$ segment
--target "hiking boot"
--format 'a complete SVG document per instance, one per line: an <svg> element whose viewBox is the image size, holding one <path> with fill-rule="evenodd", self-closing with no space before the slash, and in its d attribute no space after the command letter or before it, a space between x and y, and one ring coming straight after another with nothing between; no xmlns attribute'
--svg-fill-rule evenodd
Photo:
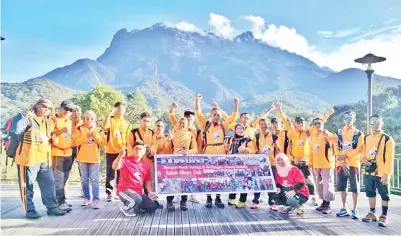
<svg viewBox="0 0 401 236"><path fill-rule="evenodd" d="M387 216L383 215L381 215L379 219L378 226L383 227L387 227L388 223L388 221Z"/></svg>
<svg viewBox="0 0 401 236"><path fill-rule="evenodd" d="M224 208L225 206L225 205L220 199L216 199L215 201L215 205L219 208Z"/></svg>
<svg viewBox="0 0 401 236"><path fill-rule="evenodd" d="M231 206L237 205L236 204L236 200L234 199L229 199L228 201L228 205Z"/></svg>
<svg viewBox="0 0 401 236"><path fill-rule="evenodd" d="M330 206L328 205L326 206L324 206L322 210L322 213L325 214L331 214L332 211Z"/></svg>
<svg viewBox="0 0 401 236"><path fill-rule="evenodd" d="M312 206L318 206L318 204L315 197L313 197L315 196L311 197L311 202L310 202Z"/></svg>
<svg viewBox="0 0 401 236"><path fill-rule="evenodd" d="M259 204L255 203L252 203L250 207L250 209L259 209L260 208Z"/></svg>
<svg viewBox="0 0 401 236"><path fill-rule="evenodd" d="M213 204L211 200L208 200L205 205L206 208L212 208Z"/></svg>
<svg viewBox="0 0 401 236"><path fill-rule="evenodd" d="M107 202L111 202L113 198L112 194L107 194L106 201Z"/></svg>
<svg viewBox="0 0 401 236"><path fill-rule="evenodd" d="M183 211L187 211L188 210L187 203L188 202L180 202L180 209Z"/></svg>
<svg viewBox="0 0 401 236"><path fill-rule="evenodd" d="M61 216L66 214L67 212L56 207L57 208L49 209L47 210L47 214L50 216Z"/></svg>
<svg viewBox="0 0 401 236"><path fill-rule="evenodd" d="M234 206L237 208L245 208L246 207L246 203L244 202L240 202L240 201Z"/></svg>
<svg viewBox="0 0 401 236"><path fill-rule="evenodd" d="M94 210L99 209L99 200L93 200L92 205L93 209L96 209Z"/></svg>
<svg viewBox="0 0 401 236"><path fill-rule="evenodd" d="M278 212L281 214L285 214L285 215L290 213L293 209L292 207L286 207Z"/></svg>
<svg viewBox="0 0 401 236"><path fill-rule="evenodd" d="M343 217L350 216L350 214L347 209L343 208L339 210L336 214L337 217Z"/></svg>
<svg viewBox="0 0 401 236"><path fill-rule="evenodd" d="M123 206L119 209L122 211L124 215L128 217L132 217L136 216L136 213L135 213L133 208L129 208L125 206Z"/></svg>
<svg viewBox="0 0 401 236"><path fill-rule="evenodd" d="M278 205L273 204L271 205L270 206L270 210L274 211L278 211L279 210L277 206Z"/></svg>
<svg viewBox="0 0 401 236"><path fill-rule="evenodd" d="M325 204L323 203L315 209L317 210L315 211L320 211L321 212L325 206Z"/></svg>
<svg viewBox="0 0 401 236"><path fill-rule="evenodd" d="M357 210L353 210L352 209L351 214L352 219L359 219L359 215Z"/></svg>
<svg viewBox="0 0 401 236"><path fill-rule="evenodd" d="M376 217L375 213L369 212L363 219L362 217L362 221L365 222L373 222L377 221L377 215Z"/></svg>
<svg viewBox="0 0 401 236"><path fill-rule="evenodd" d="M194 203L200 203L200 201L196 196L192 195L190 195L188 201Z"/></svg>
<svg viewBox="0 0 401 236"><path fill-rule="evenodd" d="M33 210L26 212L26 218L33 219L37 219L41 217L41 216L36 210Z"/></svg>
<svg viewBox="0 0 401 236"><path fill-rule="evenodd" d="M68 205L67 203L63 203L58 206L59 209L64 211L68 213L69 212L72 210Z"/></svg>
<svg viewBox="0 0 401 236"><path fill-rule="evenodd" d="M304 209L302 205L298 207L296 213L298 216L302 216L304 213Z"/></svg>
<svg viewBox="0 0 401 236"><path fill-rule="evenodd" d="M82 204L80 205L83 206L88 206L90 204L90 200L86 198L84 198L84 200Z"/></svg>
<svg viewBox="0 0 401 236"><path fill-rule="evenodd" d="M168 202L167 205L167 210L170 211L175 211L175 208L173 202Z"/></svg>

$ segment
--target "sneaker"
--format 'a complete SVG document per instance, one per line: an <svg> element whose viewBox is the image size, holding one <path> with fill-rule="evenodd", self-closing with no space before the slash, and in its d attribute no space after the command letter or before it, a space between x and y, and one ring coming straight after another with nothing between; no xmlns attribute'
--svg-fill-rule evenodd
<svg viewBox="0 0 401 236"><path fill-rule="evenodd" d="M228 204L229 206L233 206L237 204L235 203L237 203L235 199L229 199Z"/></svg>
<svg viewBox="0 0 401 236"><path fill-rule="evenodd" d="M80 205L83 206L88 206L90 204L90 200L86 198L84 198L84 200L82 204Z"/></svg>
<svg viewBox="0 0 401 236"><path fill-rule="evenodd" d="M72 204L70 204L66 202L64 203L67 204L68 207L71 208L72 208Z"/></svg>
<svg viewBox="0 0 401 236"><path fill-rule="evenodd" d="M348 210L344 208L340 209L336 214L337 217L343 217L350 216L350 214Z"/></svg>
<svg viewBox="0 0 401 236"><path fill-rule="evenodd" d="M156 200L154 200L155 205L156 203L157 209L163 209L163 205L162 205Z"/></svg>
<svg viewBox="0 0 401 236"><path fill-rule="evenodd" d="M298 207L296 213L298 216L302 216L304 213L304 209L302 205Z"/></svg>
<svg viewBox="0 0 401 236"><path fill-rule="evenodd" d="M250 207L252 209L259 209L260 208L259 204L255 203L252 203Z"/></svg>
<svg viewBox="0 0 401 236"><path fill-rule="evenodd" d="M111 202L113 198L112 194L107 194L106 201L107 202Z"/></svg>
<svg viewBox="0 0 401 236"><path fill-rule="evenodd" d="M274 211L278 211L279 210L277 206L278 205L272 204L274 205L270 205L270 210Z"/></svg>
<svg viewBox="0 0 401 236"><path fill-rule="evenodd" d="M96 209L94 210L99 209L100 209L99 206L99 200L93 200L92 205L93 209Z"/></svg>
<svg viewBox="0 0 401 236"><path fill-rule="evenodd" d="M324 208L323 206L322 213L325 214L331 214L332 210L331 212L331 207L329 206L325 206Z"/></svg>
<svg viewBox="0 0 401 236"><path fill-rule="evenodd" d="M126 206L122 206L120 209L123 213L124 215L128 217L132 217L136 216L136 213L135 213L133 208L127 208Z"/></svg>
<svg viewBox="0 0 401 236"><path fill-rule="evenodd" d="M238 201L238 203L234 206L237 208L245 208L246 207L246 203L244 202L242 202Z"/></svg>
<svg viewBox="0 0 401 236"><path fill-rule="evenodd" d="M206 208L212 208L213 204L212 201L207 201L205 205Z"/></svg>
<svg viewBox="0 0 401 236"><path fill-rule="evenodd" d="M58 206L59 209L64 211L68 213L69 212L72 210L68 205L69 204L63 203Z"/></svg>
<svg viewBox="0 0 401 236"><path fill-rule="evenodd" d="M387 227L388 223L388 221L387 216L383 215L381 215L379 219L378 226L383 227Z"/></svg>
<svg viewBox="0 0 401 236"><path fill-rule="evenodd" d="M219 208L224 208L225 206L225 204L220 200L215 200L215 205Z"/></svg>
<svg viewBox="0 0 401 236"><path fill-rule="evenodd" d="M363 219L362 217L362 221L365 222L373 222L377 221L377 215L376 217L375 213L369 212Z"/></svg>
<svg viewBox="0 0 401 236"><path fill-rule="evenodd" d="M359 215L357 210L353 210L352 209L351 214L352 219L359 219Z"/></svg>
<svg viewBox="0 0 401 236"><path fill-rule="evenodd" d="M294 209L291 207L286 207L278 212L281 214L288 214Z"/></svg>
<svg viewBox="0 0 401 236"><path fill-rule="evenodd" d="M310 202L312 206L318 206L318 204L315 197L313 197L315 196L311 197L311 202Z"/></svg>
<svg viewBox="0 0 401 236"><path fill-rule="evenodd" d="M188 202L180 202L180 209L183 211L187 211L188 210L187 203Z"/></svg>
<svg viewBox="0 0 401 236"><path fill-rule="evenodd" d="M316 208L316 211L320 211L321 212L325 206L323 202L321 205Z"/></svg>
<svg viewBox="0 0 401 236"><path fill-rule="evenodd" d="M33 219L37 219L41 217L41 216L36 210L33 210L26 212L26 218Z"/></svg>
<svg viewBox="0 0 401 236"><path fill-rule="evenodd" d="M200 203L200 201L196 196L192 195L190 195L188 201L194 203Z"/></svg>
<svg viewBox="0 0 401 236"><path fill-rule="evenodd" d="M173 201L171 202L176 203L180 202L180 196L176 195L175 194Z"/></svg>
<svg viewBox="0 0 401 236"><path fill-rule="evenodd" d="M61 216L66 214L67 212L56 207L56 208L51 209L49 210L48 208L47 213L50 216L54 215L52 216Z"/></svg>
<svg viewBox="0 0 401 236"><path fill-rule="evenodd" d="M167 205L167 210L170 211L175 211L175 207L173 203L174 202L168 202Z"/></svg>

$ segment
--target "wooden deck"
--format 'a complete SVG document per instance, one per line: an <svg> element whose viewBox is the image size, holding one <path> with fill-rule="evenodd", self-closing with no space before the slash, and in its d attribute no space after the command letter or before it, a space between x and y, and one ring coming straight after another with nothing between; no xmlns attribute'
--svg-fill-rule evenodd
<svg viewBox="0 0 401 236"><path fill-rule="evenodd" d="M263 204L260 210L236 209L232 207L206 209L203 204L189 204L189 210L185 212L180 211L177 204L176 212L167 212L166 209L158 210L153 214L145 214L134 217L125 217L120 211L120 201L108 203L101 199L101 209L95 211L90 207L79 206L82 200L79 196L79 190L77 186L69 186L69 201L73 206L73 210L65 216L59 217L50 217L46 215L36 220L29 220L25 218L22 210L18 187L14 185L1 185L1 235L42 235L46 234L55 235L265 235L269 234L292 235L377 235L397 235L401 234L401 197L393 195L389 210L390 223L388 228L379 228L376 223L364 223L359 220L353 220L349 218L335 218L335 212L339 207L340 198L336 199L332 215L322 215L309 206L306 207L305 215L301 217L295 215L283 216L275 212L270 212L267 205ZM45 215L46 211L40 200L39 189L35 189L37 193L35 197L35 203L38 210ZM367 201L363 194L360 198L360 214L364 216L367 212ZM377 206L377 212L381 213L381 209Z"/></svg>

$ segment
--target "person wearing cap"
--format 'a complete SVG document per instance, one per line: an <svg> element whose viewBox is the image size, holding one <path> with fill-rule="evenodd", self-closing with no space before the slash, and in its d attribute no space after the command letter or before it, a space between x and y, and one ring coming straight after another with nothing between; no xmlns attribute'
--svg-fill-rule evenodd
<svg viewBox="0 0 401 236"><path fill-rule="evenodd" d="M316 118L313 120L313 124L317 132L311 136L308 162L308 166L313 168L315 179L315 184L319 197L322 201L322 204L315 209L325 214L330 214L331 212L330 202L334 200L335 195L334 190L334 168L336 163L332 147L333 143L337 141L337 135L333 134L328 131L324 129L324 124L322 118Z"/></svg>
<svg viewBox="0 0 401 236"><path fill-rule="evenodd" d="M75 105L70 101L66 100L61 103L58 113L50 120L50 122L52 133L56 138L57 142L53 143L51 152L53 160L54 176L56 192L56 196L59 206L59 208L70 212L72 206L66 202L65 186L69 177L73 162L72 155L72 145L73 141L72 134L72 122L70 118L71 113L73 110Z"/></svg>
<svg viewBox="0 0 401 236"><path fill-rule="evenodd" d="M106 181L105 185L107 197L106 200L110 202L113 198L112 191L115 189L111 183L114 180L116 180L117 185L119 180L119 171L115 171L112 169L112 165L121 151L127 147L127 141L130 133L131 127L130 123L124 119L124 116L126 111L125 104L121 102L116 102L112 111L108 116L103 122L102 126L105 131L107 131L107 140L105 152L106 154Z"/></svg>
<svg viewBox="0 0 401 236"><path fill-rule="evenodd" d="M238 114L239 99L234 99L234 106L233 111L231 116L223 122L221 120L221 111L215 107L211 111L211 119L209 120L206 119L201 110L201 105L202 95L198 94L196 97L195 112L195 116L203 132L204 154L226 154L225 146L224 144L226 131L228 131L228 129L237 118ZM224 208L225 206L220 197L220 194L216 194L215 205L220 208ZM210 209L213 205L212 203L213 201L211 195L207 195L207 201L205 206Z"/></svg>
<svg viewBox="0 0 401 236"><path fill-rule="evenodd" d="M272 118L270 121L272 128L273 128L273 132L278 138L277 142L279 147L280 147L280 152L283 153L288 154L289 144L290 146L290 141L288 135L288 130L282 129L282 126L281 121L278 121L277 118Z"/></svg>
<svg viewBox="0 0 401 236"><path fill-rule="evenodd" d="M33 199L34 196L33 185L36 179L40 189L43 204L46 206L48 215L54 215L59 216L63 215L67 212L59 209L55 193L55 183L52 168L51 147L50 143L51 135L50 123L48 117L53 106L53 103L47 99L41 99L36 102L31 111L28 113L27 118L30 122L30 126L23 136L22 140L17 149L22 151L17 152L14 160L17 167L20 190L23 208L27 218L35 219L42 216L36 211ZM32 141L36 139L36 143Z"/></svg>
<svg viewBox="0 0 401 236"><path fill-rule="evenodd" d="M390 198L390 180L393 173L395 149L394 139L390 136L384 133L383 130L384 121L382 116L375 114L370 119L371 133L365 137L365 144L362 153L362 163L365 167L364 176L364 180L366 196L369 200L370 212L361 220L364 222L375 222L377 219L375 212L376 204L376 192L378 192L382 200L382 213L378 220L378 224L381 227L387 227L388 223L388 218L387 216Z"/></svg>
<svg viewBox="0 0 401 236"><path fill-rule="evenodd" d="M359 130L355 128L354 124L356 120L356 113L353 111L346 111L343 118L345 124L344 128L337 130L336 134L338 138L337 142L334 142L334 149L337 161L336 164L337 190L341 192L342 203L343 207L335 214L339 217L351 216L354 219L359 219L357 208L358 198L358 194L360 191L359 175L360 163L360 155L363 149L364 141L364 134ZM348 180L350 184L350 189L352 193L353 207L350 214L346 207L347 190Z"/></svg>

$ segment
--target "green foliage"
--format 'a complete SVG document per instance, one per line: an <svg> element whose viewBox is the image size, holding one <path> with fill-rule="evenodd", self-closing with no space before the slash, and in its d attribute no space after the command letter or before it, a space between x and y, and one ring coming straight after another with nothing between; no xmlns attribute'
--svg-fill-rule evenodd
<svg viewBox="0 0 401 236"><path fill-rule="evenodd" d="M137 127L139 124L139 118L140 114L144 112L148 112L151 113L152 109L146 104L146 100L139 88L136 88L134 92L134 93L128 95L127 98L128 102L127 107L127 111L125 117L133 126L133 127Z"/></svg>

